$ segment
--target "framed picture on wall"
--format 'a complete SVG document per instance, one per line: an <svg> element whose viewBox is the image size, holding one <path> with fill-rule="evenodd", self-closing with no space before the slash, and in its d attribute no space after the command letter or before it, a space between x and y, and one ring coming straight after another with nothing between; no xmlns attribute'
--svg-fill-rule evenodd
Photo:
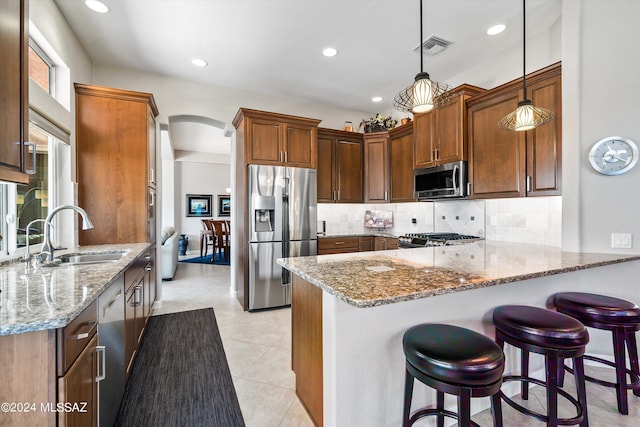
<svg viewBox="0 0 640 427"><path fill-rule="evenodd" d="M223 216L230 216L231 209L230 200L230 196L228 195L218 195L218 216L222 217Z"/></svg>
<svg viewBox="0 0 640 427"><path fill-rule="evenodd" d="M187 217L212 217L212 195L201 195L187 194Z"/></svg>

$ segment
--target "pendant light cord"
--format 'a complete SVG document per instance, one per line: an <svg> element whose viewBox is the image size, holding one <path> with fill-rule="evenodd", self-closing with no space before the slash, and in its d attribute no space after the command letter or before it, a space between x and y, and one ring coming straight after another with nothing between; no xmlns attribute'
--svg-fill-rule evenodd
<svg viewBox="0 0 640 427"><path fill-rule="evenodd" d="M420 57L420 71L422 74L423 70L423 0L420 0L420 41L419 45Z"/></svg>
<svg viewBox="0 0 640 427"><path fill-rule="evenodd" d="M526 75L526 6L525 4L526 0L522 0L523 8L523 99L526 100L527 98Z"/></svg>

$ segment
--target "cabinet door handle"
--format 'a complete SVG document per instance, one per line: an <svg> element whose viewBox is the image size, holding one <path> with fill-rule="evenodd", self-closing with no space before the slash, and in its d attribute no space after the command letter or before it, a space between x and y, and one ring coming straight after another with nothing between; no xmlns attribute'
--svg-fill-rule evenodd
<svg viewBox="0 0 640 427"><path fill-rule="evenodd" d="M150 168L150 183L155 183L155 170L154 168Z"/></svg>
<svg viewBox="0 0 640 427"><path fill-rule="evenodd" d="M73 338L77 340L80 340L87 339L97 325L97 321L93 321L95 322L89 322L79 327L78 330L82 328L83 326L87 328L86 331L75 335L72 335L71 338Z"/></svg>
<svg viewBox="0 0 640 427"><path fill-rule="evenodd" d="M338 245L343 245L346 243L343 241L339 241L341 242L336 242L333 244Z"/></svg>
<svg viewBox="0 0 640 427"><path fill-rule="evenodd" d="M24 172L27 174L31 175L36 173L36 144L32 142L25 141L25 146L29 146L33 148L32 155L32 167L31 169L27 169L25 168Z"/></svg>
<svg viewBox="0 0 640 427"><path fill-rule="evenodd" d="M384 195L384 199L385 201L388 200L388 193L385 189Z"/></svg>
<svg viewBox="0 0 640 427"><path fill-rule="evenodd" d="M526 175L526 192L530 192L531 190L531 176Z"/></svg>
<svg viewBox="0 0 640 427"><path fill-rule="evenodd" d="M471 185L472 185L469 181L467 184L467 195L471 195Z"/></svg>
<svg viewBox="0 0 640 427"><path fill-rule="evenodd" d="M288 152L286 151L284 151L284 162L287 163L288 161Z"/></svg>
<svg viewBox="0 0 640 427"><path fill-rule="evenodd" d="M337 190L337 200L340 201L340 190Z"/></svg>
<svg viewBox="0 0 640 427"><path fill-rule="evenodd" d="M151 271L152 269L153 268L149 265L147 266L146 267L146 271Z"/></svg>
<svg viewBox="0 0 640 427"><path fill-rule="evenodd" d="M155 192L150 192L151 200L149 206L155 206Z"/></svg>
<svg viewBox="0 0 640 427"><path fill-rule="evenodd" d="M106 378L106 351L105 346L96 346L95 350L101 360L98 364L98 369L96 377L96 382L100 382Z"/></svg>
<svg viewBox="0 0 640 427"><path fill-rule="evenodd" d="M284 162L283 157L283 151L280 151L279 154L279 160L282 164Z"/></svg>

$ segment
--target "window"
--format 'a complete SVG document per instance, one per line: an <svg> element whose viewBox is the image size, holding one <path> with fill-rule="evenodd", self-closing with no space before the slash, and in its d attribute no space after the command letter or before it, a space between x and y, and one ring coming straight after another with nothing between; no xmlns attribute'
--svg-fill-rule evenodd
<svg viewBox="0 0 640 427"><path fill-rule="evenodd" d="M29 46L29 77L32 80L48 93L53 96L55 96L54 91L55 86L54 84L55 80L54 78L55 64L32 39Z"/></svg>
<svg viewBox="0 0 640 427"><path fill-rule="evenodd" d="M45 218L49 211L49 207L55 207L61 202L66 204L72 192L70 184L70 159L69 134L58 127L34 111L30 109L29 140L35 144L36 150L36 170L27 185L5 184L0 184L0 213L2 220L0 228L0 255L15 255L23 252L28 240L30 246L42 243L44 236L44 223L37 221L31 224L27 233L27 227L32 221ZM58 234L56 229L53 234Z"/></svg>

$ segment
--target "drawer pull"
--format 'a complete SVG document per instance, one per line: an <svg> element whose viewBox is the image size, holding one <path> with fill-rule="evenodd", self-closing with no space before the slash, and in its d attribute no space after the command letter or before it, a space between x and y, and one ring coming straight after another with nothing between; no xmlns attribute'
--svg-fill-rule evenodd
<svg viewBox="0 0 640 427"><path fill-rule="evenodd" d="M86 332L80 333L75 335L71 335L70 338L74 339L79 340L87 339L90 336L97 325L97 321L93 321L95 322L90 322L78 328L79 331L82 327L87 327L87 328Z"/></svg>
<svg viewBox="0 0 640 427"><path fill-rule="evenodd" d="M342 245L346 243L343 241L339 242L336 242L333 244L338 245Z"/></svg>

